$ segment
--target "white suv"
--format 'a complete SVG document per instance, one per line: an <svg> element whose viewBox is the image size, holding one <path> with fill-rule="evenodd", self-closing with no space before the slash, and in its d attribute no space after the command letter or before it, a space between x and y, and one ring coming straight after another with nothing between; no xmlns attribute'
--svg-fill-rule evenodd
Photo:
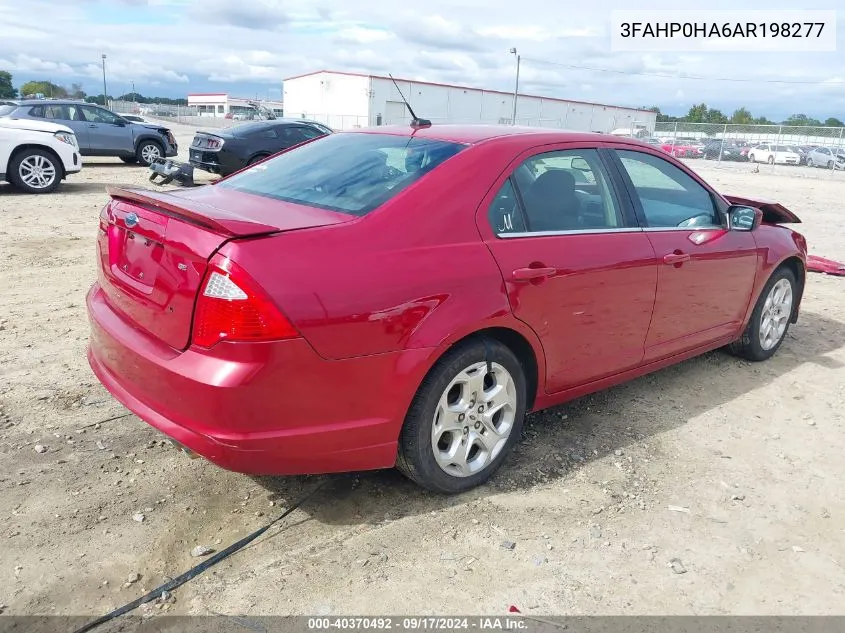
<svg viewBox="0 0 845 633"><path fill-rule="evenodd" d="M41 121L4 118L0 117L0 181L8 181L18 188L29 193L48 193L53 191L68 174L79 172L82 166L78 143L74 132L68 127L47 121Z"/></svg>

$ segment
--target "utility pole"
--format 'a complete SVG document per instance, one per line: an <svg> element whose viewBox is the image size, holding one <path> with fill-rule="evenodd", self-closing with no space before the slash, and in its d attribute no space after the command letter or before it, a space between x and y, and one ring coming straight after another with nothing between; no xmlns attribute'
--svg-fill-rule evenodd
<svg viewBox="0 0 845 633"><path fill-rule="evenodd" d="M516 76L514 93L513 100L512 125L516 125L516 120L517 104L519 85L520 59L521 60L516 48L511 48L510 53L515 55L517 63L516 68Z"/></svg>
<svg viewBox="0 0 845 633"><path fill-rule="evenodd" d="M103 72L104 102L104 107L108 107L107 94L106 73L106 69L105 65L107 56L106 54L102 54L102 68Z"/></svg>
<svg viewBox="0 0 845 633"><path fill-rule="evenodd" d="M134 81L132 81L132 85L133 103L133 113L137 106L137 94L136 94Z"/></svg>

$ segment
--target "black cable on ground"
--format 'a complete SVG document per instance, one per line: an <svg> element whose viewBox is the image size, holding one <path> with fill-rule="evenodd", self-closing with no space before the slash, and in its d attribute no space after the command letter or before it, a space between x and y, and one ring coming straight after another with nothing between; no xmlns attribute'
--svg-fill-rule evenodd
<svg viewBox="0 0 845 633"><path fill-rule="evenodd" d="M182 585L229 556L244 547L266 531L272 526L282 520L315 495L328 481L325 481L287 508L283 513L262 527L210 557L181 575L154 589L143 596L114 610L109 613L94 620L78 629L73 633L85 633L103 624L161 596L163 592L172 590Z"/></svg>

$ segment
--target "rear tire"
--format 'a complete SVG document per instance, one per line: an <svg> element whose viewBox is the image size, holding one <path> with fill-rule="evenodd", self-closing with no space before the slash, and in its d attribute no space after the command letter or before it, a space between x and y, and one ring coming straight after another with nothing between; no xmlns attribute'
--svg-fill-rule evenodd
<svg viewBox="0 0 845 633"><path fill-rule="evenodd" d="M833 165L833 161L831 159L829 162L828 160L827 167L828 169L832 169Z"/></svg>
<svg viewBox="0 0 845 633"><path fill-rule="evenodd" d="M768 161L768 162L770 165L774 165L775 161L775 160L774 156L769 156Z"/></svg>
<svg viewBox="0 0 845 633"><path fill-rule="evenodd" d="M410 407L400 434L396 467L412 481L433 492L453 494L469 490L487 481L503 463L507 454L520 437L524 421L527 400L525 372L519 360L508 347L493 339L475 338L460 344L446 353L435 365L423 381ZM493 372L487 372L488 363Z"/></svg>
<svg viewBox="0 0 845 633"><path fill-rule="evenodd" d="M16 153L9 164L9 180L17 188L28 193L40 194L53 192L59 185L62 179L63 167L58 158L50 152L41 149L27 148Z"/></svg>
<svg viewBox="0 0 845 633"><path fill-rule="evenodd" d="M136 152L136 158L139 163L144 166L149 167L156 159L164 156L164 152L162 146L155 141L149 140L144 140L139 143Z"/></svg>
<svg viewBox="0 0 845 633"><path fill-rule="evenodd" d="M748 159L749 162L756 162L755 155L753 154L749 154Z"/></svg>
<svg viewBox="0 0 845 633"><path fill-rule="evenodd" d="M767 360L777 352L787 334L794 307L794 302L798 295L797 282L793 271L786 267L782 267L775 270L765 285L755 306L748 324L740 339L729 346L731 352L745 359L756 362Z"/></svg>
<svg viewBox="0 0 845 633"><path fill-rule="evenodd" d="M267 158L267 155L258 155L260 156L255 156L250 159L247 164L247 166L250 166L258 162Z"/></svg>

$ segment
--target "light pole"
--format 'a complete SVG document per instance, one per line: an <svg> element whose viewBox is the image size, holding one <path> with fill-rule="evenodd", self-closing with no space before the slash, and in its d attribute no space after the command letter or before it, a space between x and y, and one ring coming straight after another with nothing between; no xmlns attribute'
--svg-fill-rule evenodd
<svg viewBox="0 0 845 633"><path fill-rule="evenodd" d="M514 94L513 98L513 102L512 125L516 125L517 100L518 96L519 84L520 60L521 59L518 53L516 48L511 48L509 52L515 55L517 63L516 70L516 76Z"/></svg>
<svg viewBox="0 0 845 633"><path fill-rule="evenodd" d="M104 107L108 107L107 98L106 74L105 62L107 57L106 54L102 54L102 65L103 75L104 97Z"/></svg>
<svg viewBox="0 0 845 633"><path fill-rule="evenodd" d="M136 94L134 81L132 81L133 106L133 114L137 107L137 94Z"/></svg>

